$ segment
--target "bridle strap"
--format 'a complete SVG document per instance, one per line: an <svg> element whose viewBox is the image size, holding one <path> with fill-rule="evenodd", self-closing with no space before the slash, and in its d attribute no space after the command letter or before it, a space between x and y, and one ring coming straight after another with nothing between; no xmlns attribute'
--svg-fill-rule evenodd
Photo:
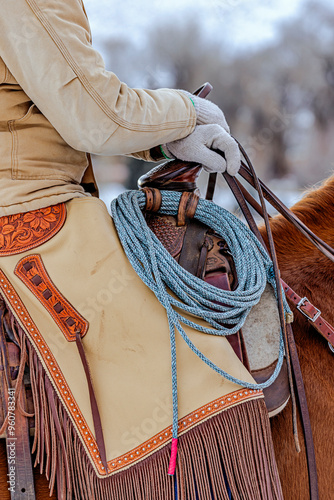
<svg viewBox="0 0 334 500"><path fill-rule="evenodd" d="M243 186L235 178L226 173L222 173L223 177L231 190L239 206L239 207L243 214L251 230L262 244L267 251L268 251L265 245L264 241L255 221L248 206L243 192L241 188Z"/></svg>
<svg viewBox="0 0 334 500"><path fill-rule="evenodd" d="M309 322L329 343L334 349L334 327L321 316L321 311L317 308L305 297L301 297L288 285L281 279L282 285L287 297L294 303L299 311L306 317ZM260 181L263 191L265 197L274 208L279 209L280 213L288 220L300 231L323 253L329 258L333 260L331 256L334 252L332 248L324 242L306 226L269 190L262 181ZM263 244L263 240L258 230L253 230L254 224L250 225L249 216L250 211L244 209L245 201L262 217L264 217L262 208L254 198L238 180L234 178L233 184L225 175L224 177L236 198L243 213L250 227ZM244 179L249 180L251 175L247 167L244 164L240 173ZM237 191L242 194L243 199L242 202L236 196ZM300 225L303 225L307 234L302 230ZM250 185L254 186L253 180Z"/></svg>
<svg viewBox="0 0 334 500"><path fill-rule="evenodd" d="M241 184L233 177L226 173L222 174L230 188L250 228L261 243L268 254L270 254L267 248L260 232L250 211L243 193L241 189ZM292 405L293 427L293 432L296 448L299 453L300 450L299 439L298 439L297 416L297 406L294 388L292 366L290 358L290 352L288 344L288 340L284 315L280 314L280 323L283 335L284 345L287 365L289 388L291 396ZM283 310L282 293L278 294L278 307L279 313ZM277 273L275 275L276 283L276 287L281 293L281 288L277 279ZM268 239L272 238L270 227L267 235ZM269 220L269 216L266 212L266 206L263 211L261 206L261 211L266 214ZM277 263L276 255L274 255L274 260L275 258Z"/></svg>

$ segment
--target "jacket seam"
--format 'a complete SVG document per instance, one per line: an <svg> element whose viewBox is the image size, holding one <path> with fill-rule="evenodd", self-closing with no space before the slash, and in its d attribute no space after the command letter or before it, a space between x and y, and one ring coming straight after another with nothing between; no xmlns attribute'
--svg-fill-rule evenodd
<svg viewBox="0 0 334 500"><path fill-rule="evenodd" d="M162 128L160 124L154 125L146 125L134 123L131 123L117 116L117 114L111 109L89 81L78 65L57 33L49 21L38 6L34 0L26 0L29 6L55 44L70 67L74 72L85 89L104 113L118 125L126 129L136 131L145 132L160 131L178 128L185 128L194 125L194 120L174 122L168 122Z"/></svg>
<svg viewBox="0 0 334 500"><path fill-rule="evenodd" d="M65 174L55 174L43 175L45 174L38 175L34 175L34 174L30 175L20 174L16 173L15 178L15 180L58 180L68 182L70 181L70 184L76 185L80 185L80 182L76 180L72 177Z"/></svg>
<svg viewBox="0 0 334 500"><path fill-rule="evenodd" d="M8 122L8 128L11 135L12 141L11 162L11 176L14 181L17 177L18 164L17 157L18 141L17 132L15 128L15 120L12 120Z"/></svg>
<svg viewBox="0 0 334 500"><path fill-rule="evenodd" d="M18 172L19 162L19 138L16 127L16 123L23 122L28 119L31 115L35 107L36 107L34 103L29 106L29 108L24 115L17 119L8 121L7 125L12 138L11 164L11 176L13 180L21 179Z"/></svg>
<svg viewBox="0 0 334 500"><path fill-rule="evenodd" d="M24 205L29 204L30 204L35 201L55 197L67 197L67 195L73 197L73 198L69 198L68 202L69 201L74 198L91 198L91 195L83 190L82 191L80 190L81 191L76 191L65 193L52 193L47 195L43 194L43 196L33 198L26 201L21 202L17 203L13 203L8 205L0 205L0 209L3 208L7 208ZM57 201L55 204L60 202Z"/></svg>

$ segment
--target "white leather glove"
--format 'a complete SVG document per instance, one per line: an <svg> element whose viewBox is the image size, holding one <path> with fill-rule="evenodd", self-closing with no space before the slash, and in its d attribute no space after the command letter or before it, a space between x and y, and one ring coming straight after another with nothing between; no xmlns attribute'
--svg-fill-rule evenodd
<svg viewBox="0 0 334 500"><path fill-rule="evenodd" d="M194 162L202 164L205 170L209 172L223 172L227 171L230 175L236 175L240 167L241 158L238 146L236 142L224 128L216 124L208 124L206 125L198 125L191 134L184 138L161 146L164 152L169 158L173 157L185 161ZM214 149L224 153L226 160L221 155L213 150Z"/></svg>
<svg viewBox="0 0 334 500"><path fill-rule="evenodd" d="M213 124L217 124L224 128L229 134L230 130L226 120L223 112L217 105L210 101L200 97L194 95L186 91L184 91L194 104L197 116L196 125Z"/></svg>

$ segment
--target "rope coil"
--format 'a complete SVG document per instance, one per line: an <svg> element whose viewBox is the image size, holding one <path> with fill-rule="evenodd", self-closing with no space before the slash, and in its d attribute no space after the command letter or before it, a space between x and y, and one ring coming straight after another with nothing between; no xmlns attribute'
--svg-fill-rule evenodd
<svg viewBox="0 0 334 500"><path fill-rule="evenodd" d="M186 325L204 334L224 336L236 333L243 325L249 312L259 301L268 281L272 285L276 294L273 264L262 245L242 221L224 209L207 200L200 199L195 214L195 219L207 225L226 241L233 257L238 278L238 287L232 291L219 289L194 276L181 267L168 252L147 225L142 212L146 204L145 192L140 191L127 191L111 202L111 212L119 238L129 261L140 278L153 292L166 311L170 333L172 380L173 418L173 463L176 459L175 449L178 432L178 416L176 350L175 336L177 331L192 351L211 368L227 380L250 389L258 390L266 388L274 382L281 369L284 356L283 336L281 330L278 362L272 375L268 380L260 384L246 382L232 376L220 368L203 354L190 340L182 325ZM161 207L157 213L177 216L181 192L161 191L162 199ZM202 326L183 316L182 312L204 319L210 326ZM286 312L291 312L285 299L284 306ZM232 325L227 328L221 324ZM170 290L175 296L170 295Z"/></svg>

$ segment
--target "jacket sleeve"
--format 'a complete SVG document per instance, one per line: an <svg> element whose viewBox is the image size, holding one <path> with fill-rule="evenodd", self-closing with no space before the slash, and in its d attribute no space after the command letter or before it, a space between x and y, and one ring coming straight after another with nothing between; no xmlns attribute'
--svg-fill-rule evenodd
<svg viewBox="0 0 334 500"><path fill-rule="evenodd" d="M89 25L81 0L0 0L0 55L23 90L36 105L67 143L75 149L103 155L130 154L139 151L139 156L149 159L149 149L158 145L185 137L193 131L196 120L196 112L189 98L180 91L168 89L150 90L132 89L120 81L115 74L106 70L101 55L91 46Z"/></svg>

